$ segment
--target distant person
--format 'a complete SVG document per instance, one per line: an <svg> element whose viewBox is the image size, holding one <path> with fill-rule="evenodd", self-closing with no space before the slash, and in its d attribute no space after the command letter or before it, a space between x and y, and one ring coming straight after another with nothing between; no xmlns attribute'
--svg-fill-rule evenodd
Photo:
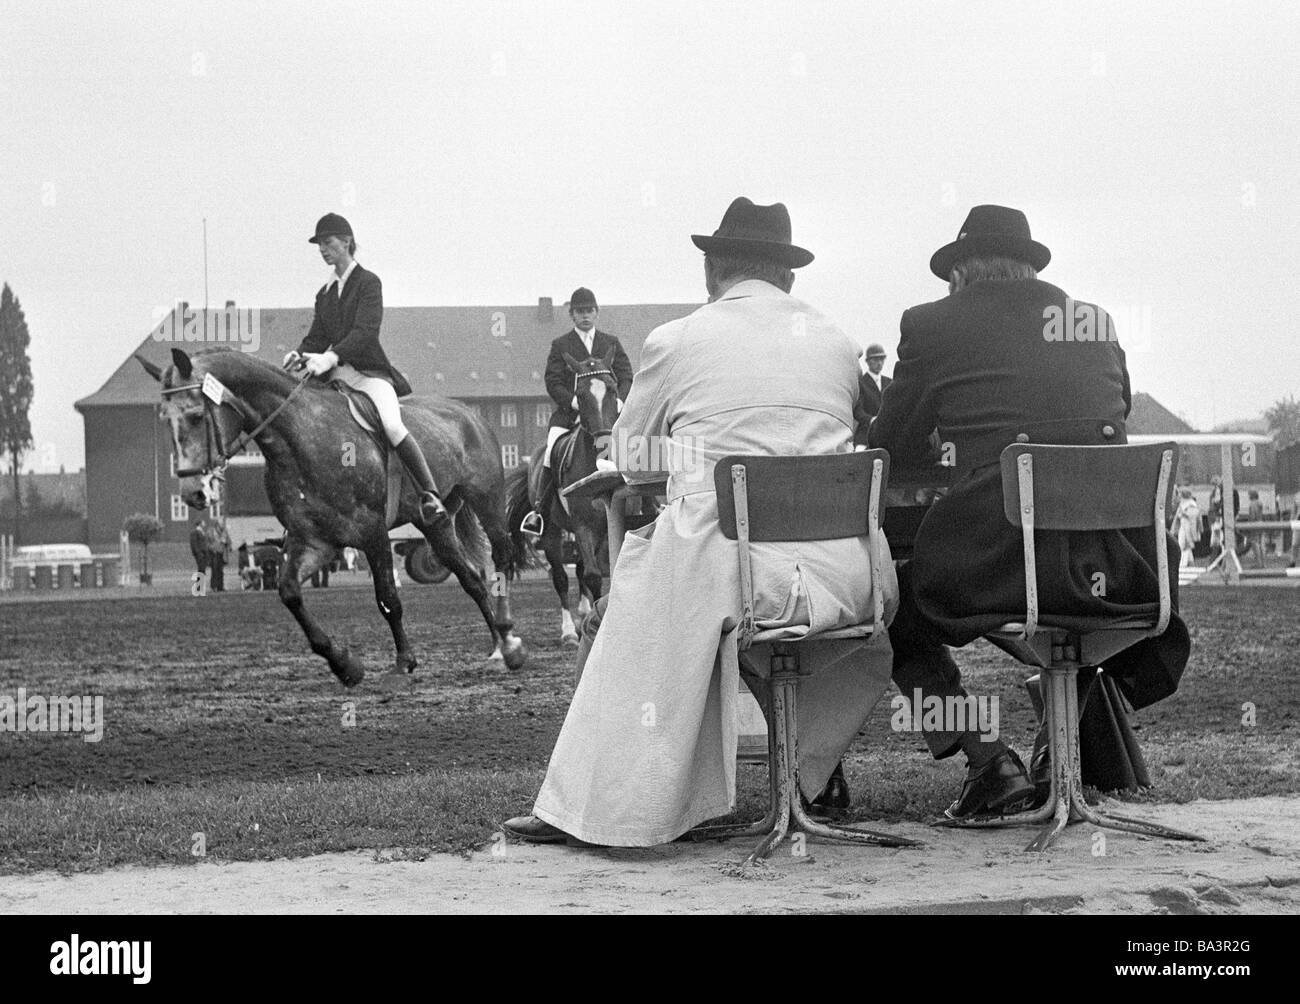
<svg viewBox="0 0 1300 1004"><path fill-rule="evenodd" d="M1179 500L1174 519L1174 532L1181 554L1180 567L1189 567L1193 565L1193 550L1200 537L1200 512L1198 503L1189 487L1181 487L1179 491Z"/></svg>
<svg viewBox="0 0 1300 1004"><path fill-rule="evenodd" d="M1252 489L1248 493L1247 519L1251 522L1255 523L1263 521L1265 517L1264 508L1258 491ZM1266 532L1262 530L1254 530L1246 532L1255 555L1256 567L1263 568L1265 564L1264 557L1264 547Z"/></svg>
<svg viewBox="0 0 1300 1004"><path fill-rule="evenodd" d="M854 443L866 444L866 430L874 416L879 413L884 390L891 384L891 378L883 373L884 364L887 357L885 349L879 343L873 343L867 347L864 354L865 366L859 380L860 389L858 402L855 407L855 416L858 428Z"/></svg>
<svg viewBox="0 0 1300 1004"><path fill-rule="evenodd" d="M207 536L206 531L206 520L202 519L192 526L189 536L190 550L195 561L198 574L203 577L207 572L208 568Z"/></svg>
<svg viewBox="0 0 1300 1004"><path fill-rule="evenodd" d="M548 355L544 376L546 389L556 406L550 418L546 447L542 456L542 481L535 508L524 517L520 530L530 536L540 536L544 529L543 514L549 507L556 487L551 467L551 453L559 439L578 424L575 374L568 360L579 362L595 357L602 358L612 353L612 366L620 404L625 401L632 385L633 373L630 361L618 338L595 328L599 309L593 291L581 286L572 293L568 310L574 326L567 333L553 340Z"/></svg>
<svg viewBox="0 0 1300 1004"><path fill-rule="evenodd" d="M402 374L392 366L379 341L383 311L382 286L378 276L360 266L354 257L356 244L351 226L344 217L330 212L320 219L309 242L318 245L322 259L336 274L316 295L314 318L311 327L297 349L285 355L285 367L306 369L312 376L339 380L366 394L375 405L388 440L419 491L421 518L430 525L445 522L448 517L436 484L420 446L403 423L398 398L411 393L411 387Z"/></svg>
<svg viewBox="0 0 1300 1004"><path fill-rule="evenodd" d="M208 521L206 534L208 551L208 563L211 571L210 578L210 589L214 592L224 592L224 568L230 557L232 543L224 524L216 520Z"/></svg>

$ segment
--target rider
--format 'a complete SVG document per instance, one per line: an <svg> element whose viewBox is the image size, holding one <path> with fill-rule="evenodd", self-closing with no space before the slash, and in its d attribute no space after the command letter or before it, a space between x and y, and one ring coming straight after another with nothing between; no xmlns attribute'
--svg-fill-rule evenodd
<svg viewBox="0 0 1300 1004"><path fill-rule="evenodd" d="M612 347L614 354L613 366L620 409L631 387L633 372L629 359L617 337L595 329L598 307L592 290L580 286L571 296L568 308L574 328L552 341L545 370L546 389L556 405L551 417L546 446L542 456L543 471L541 487L533 511L526 515L520 528L523 533L540 535L543 529L543 514L548 507L555 489L555 482L551 467L551 453L558 439L577 425L578 419L575 378L565 359L566 355L579 361L594 357L604 357Z"/></svg>
<svg viewBox="0 0 1300 1004"><path fill-rule="evenodd" d="M316 294L314 318L309 332L298 347L284 358L285 367L302 367L313 376L335 378L368 395L378 411L387 438L419 489L421 516L427 524L444 520L447 514L421 448L403 424L398 398L412 393L404 376L390 363L378 340L383 308L380 277L360 266L354 258L356 243L349 222L338 214L328 213L320 219L309 242L318 245L323 260L334 269L335 277Z"/></svg>

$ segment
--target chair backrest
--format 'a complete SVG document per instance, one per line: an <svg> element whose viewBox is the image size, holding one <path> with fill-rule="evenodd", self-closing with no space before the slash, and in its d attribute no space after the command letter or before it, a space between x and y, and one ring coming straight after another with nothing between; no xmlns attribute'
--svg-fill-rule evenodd
<svg viewBox="0 0 1300 1004"><path fill-rule="evenodd" d="M764 456L732 455L721 458L715 465L714 475L720 525L728 539L738 539L735 499L737 482L732 469L743 467L749 540L760 541L793 541L826 540L869 535L872 526L873 480L878 473L880 493L888 482L889 456L883 449L840 454L811 456Z"/></svg>
<svg viewBox="0 0 1300 1004"><path fill-rule="evenodd" d="M1162 634L1169 624L1171 610L1165 516L1175 487L1179 450L1173 441L1153 444L1102 446L1065 446L1019 443L1006 447L1000 456L1005 516L1012 525L1021 527L1026 580L1026 638L1034 635L1038 617L1034 529L1096 531L1152 527L1155 538L1160 610L1152 635Z"/></svg>
<svg viewBox="0 0 1300 1004"><path fill-rule="evenodd" d="M753 581L749 548L750 541L795 542L868 536L874 601L873 634L884 630L884 598L880 528L880 504L888 478L889 454L881 449L842 454L811 456L776 456L728 455L715 464L714 478L720 527L727 539L737 540L743 601L739 646L747 649L754 632Z"/></svg>

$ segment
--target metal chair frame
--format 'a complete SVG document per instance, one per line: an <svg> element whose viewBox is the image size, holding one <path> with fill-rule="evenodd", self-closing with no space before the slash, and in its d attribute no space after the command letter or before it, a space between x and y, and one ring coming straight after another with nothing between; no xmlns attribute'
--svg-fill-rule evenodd
<svg viewBox="0 0 1300 1004"><path fill-rule="evenodd" d="M872 639L885 631L880 516L881 501L888 475L889 455L883 449L822 457L776 457L726 456L716 463L715 475L720 521L725 536L737 541L742 597L738 644L742 652L755 644L771 643L769 691L771 723L768 731L769 809L758 823L699 827L690 832L696 840L763 835L746 860L747 867L760 863L789 835L799 831L822 838L885 847L924 846L920 841L885 833L822 823L811 819L802 806L798 782L797 687L805 674L800 663L799 646L805 642L841 639ZM780 629L760 631L755 626L750 541L829 540L853 536L868 537L874 596L873 620L866 623L791 639Z"/></svg>
<svg viewBox="0 0 1300 1004"><path fill-rule="evenodd" d="M1010 623L985 637L1021 662L1043 671L1043 700L1052 770L1049 797L1040 809L993 819L941 820L937 825L958 828L990 828L1043 825L1025 851L1045 851L1068 824L1077 822L1168 839L1200 840L1204 837L1137 819L1092 809L1084 801L1079 748L1077 671L1098 666L1108 658L1143 639L1163 634L1169 623L1172 608L1164 518L1172 494L1178 454L1176 444L1170 442L1136 446L1059 446L1012 444L1001 453L1005 515L1010 523L1021 527L1026 581L1026 615L1024 623ZM1154 527L1159 587L1159 611L1155 623L1116 622L1115 627L1083 632L1044 626L1040 621L1034 530L1124 529L1144 526ZM1063 472L1088 472L1093 481L1076 498L1096 494L1099 484L1111 489L1109 513L1084 505L1087 512L1072 512L1063 501L1072 487L1058 476ZM1043 485L1051 480L1047 505L1035 486L1035 462ZM1153 481L1154 493L1141 502L1144 487ZM1108 467L1120 477L1106 478Z"/></svg>

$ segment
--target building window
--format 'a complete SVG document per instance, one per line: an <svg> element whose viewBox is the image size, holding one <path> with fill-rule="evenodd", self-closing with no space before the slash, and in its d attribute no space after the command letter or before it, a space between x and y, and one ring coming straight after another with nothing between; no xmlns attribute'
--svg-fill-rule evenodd
<svg viewBox="0 0 1300 1004"><path fill-rule="evenodd" d="M188 521L188 509L181 495L173 493L170 497L171 511L171 520L177 522Z"/></svg>
<svg viewBox="0 0 1300 1004"><path fill-rule="evenodd" d="M503 403L500 408L500 423L502 428L514 428L518 425L516 404L510 403Z"/></svg>
<svg viewBox="0 0 1300 1004"><path fill-rule="evenodd" d="M515 444L508 444L501 447L503 468L508 469L513 469L519 466L519 447Z"/></svg>
<svg viewBox="0 0 1300 1004"><path fill-rule="evenodd" d="M548 427L551 410L551 405L544 403L540 403L536 405L535 416L535 425L540 428Z"/></svg>

